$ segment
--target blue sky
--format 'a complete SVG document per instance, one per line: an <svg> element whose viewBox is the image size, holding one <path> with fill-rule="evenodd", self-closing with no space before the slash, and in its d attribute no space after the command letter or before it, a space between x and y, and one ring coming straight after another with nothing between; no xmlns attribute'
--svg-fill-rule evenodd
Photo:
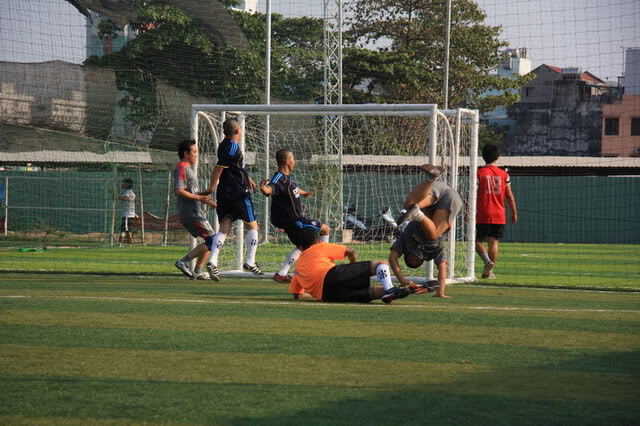
<svg viewBox="0 0 640 426"><path fill-rule="evenodd" d="M477 0L488 15L487 23L503 26L503 38L511 43L511 47L527 47L533 67L545 63L562 67L579 67L604 79L615 79L623 70L623 48L640 46L640 0ZM0 5L0 60L26 62L36 62L57 59L78 63L85 59L85 18L64 0L1 0ZM272 11L294 16L307 15L318 17L322 15L322 0L272 0ZM259 0L259 8L264 11L264 0Z"/></svg>

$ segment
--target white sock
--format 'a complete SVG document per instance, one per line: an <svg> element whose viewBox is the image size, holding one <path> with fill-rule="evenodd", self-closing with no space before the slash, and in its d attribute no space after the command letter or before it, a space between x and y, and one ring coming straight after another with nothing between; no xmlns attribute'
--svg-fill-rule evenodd
<svg viewBox="0 0 640 426"><path fill-rule="evenodd" d="M487 252L484 252L480 254L481 259L484 261L485 265L492 261L490 259Z"/></svg>
<svg viewBox="0 0 640 426"><path fill-rule="evenodd" d="M379 264L376 269L376 278L383 286L385 291L386 291L394 287L394 286L391 280L389 265L385 264Z"/></svg>
<svg viewBox="0 0 640 426"><path fill-rule="evenodd" d="M224 243L226 239L226 234L221 232L217 232L213 237L213 242L212 246L211 255L208 262L213 265L217 267L218 263L218 258L220 250Z"/></svg>
<svg viewBox="0 0 640 426"><path fill-rule="evenodd" d="M320 235L319 237L319 241L322 242L329 242L329 235Z"/></svg>
<svg viewBox="0 0 640 426"><path fill-rule="evenodd" d="M288 272L293 264L296 262L299 257L301 253L300 249L294 248L288 255L282 264L280 269L278 272L278 274L283 276L288 274Z"/></svg>
<svg viewBox="0 0 640 426"><path fill-rule="evenodd" d="M257 250L258 242L258 230L249 230L246 234L245 239L246 249L245 262L249 265L255 265L255 255Z"/></svg>

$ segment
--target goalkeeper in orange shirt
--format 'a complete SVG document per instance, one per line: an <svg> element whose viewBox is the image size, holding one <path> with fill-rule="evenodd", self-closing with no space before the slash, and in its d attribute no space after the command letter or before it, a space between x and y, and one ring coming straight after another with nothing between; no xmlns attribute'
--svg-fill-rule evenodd
<svg viewBox="0 0 640 426"><path fill-rule="evenodd" d="M306 296L325 302L345 302L368 303L373 300L380 299L385 303L391 303L394 299L403 298L410 294L409 289L395 287L392 283L389 267L384 261L366 261L356 262L356 252L351 248L341 245L324 242L318 242L318 233L311 230L304 230L299 234L298 247L302 252L296 265L296 271L290 284L289 291L295 299L300 299ZM371 286L370 276L374 276L383 286ZM350 263L336 265L334 260L341 260L347 257Z"/></svg>

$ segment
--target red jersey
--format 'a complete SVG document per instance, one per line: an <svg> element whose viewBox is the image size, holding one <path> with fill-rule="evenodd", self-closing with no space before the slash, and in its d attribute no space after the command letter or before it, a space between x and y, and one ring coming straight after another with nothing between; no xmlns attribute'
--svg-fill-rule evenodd
<svg viewBox="0 0 640 426"><path fill-rule="evenodd" d="M506 224L506 214L504 202L507 187L510 183L510 178L508 173L504 170L494 165L487 165L478 169L477 173L478 181L477 204L477 211L476 222L480 224Z"/></svg>

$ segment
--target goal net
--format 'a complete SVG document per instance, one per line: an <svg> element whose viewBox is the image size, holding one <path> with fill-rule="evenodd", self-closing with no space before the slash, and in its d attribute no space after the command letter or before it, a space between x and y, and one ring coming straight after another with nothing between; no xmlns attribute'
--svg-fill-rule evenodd
<svg viewBox="0 0 640 426"><path fill-rule="evenodd" d="M194 105L192 109L192 131L201 151L197 174L203 185L207 184L217 161L217 146L223 140L222 123L226 118L236 117L244 130L240 146L243 151L247 170L256 183L265 178L270 178L277 169L275 154L281 147L291 150L297 159L292 178L303 190L314 192L312 196L303 200L304 216L320 220L332 228L330 241L352 245L361 260L385 260L400 228L393 227L405 197L415 185L425 178L419 166L428 163L444 166L445 172L438 178L455 188L465 204L448 235L447 252L449 263L448 277L452 282L473 280L474 252L475 172L477 165L477 112L469 110L438 110L436 106L428 104L412 105L329 105L287 104L283 105ZM260 228L260 245L257 255L258 262L266 274L276 272L292 246L285 233L270 224L270 200L257 191L252 196ZM229 274L238 274L243 262L243 223L238 220L221 253L219 268ZM428 265L425 270L405 270L406 275L418 279L431 278L434 266ZM218 225L214 210L209 212L211 224Z"/></svg>

